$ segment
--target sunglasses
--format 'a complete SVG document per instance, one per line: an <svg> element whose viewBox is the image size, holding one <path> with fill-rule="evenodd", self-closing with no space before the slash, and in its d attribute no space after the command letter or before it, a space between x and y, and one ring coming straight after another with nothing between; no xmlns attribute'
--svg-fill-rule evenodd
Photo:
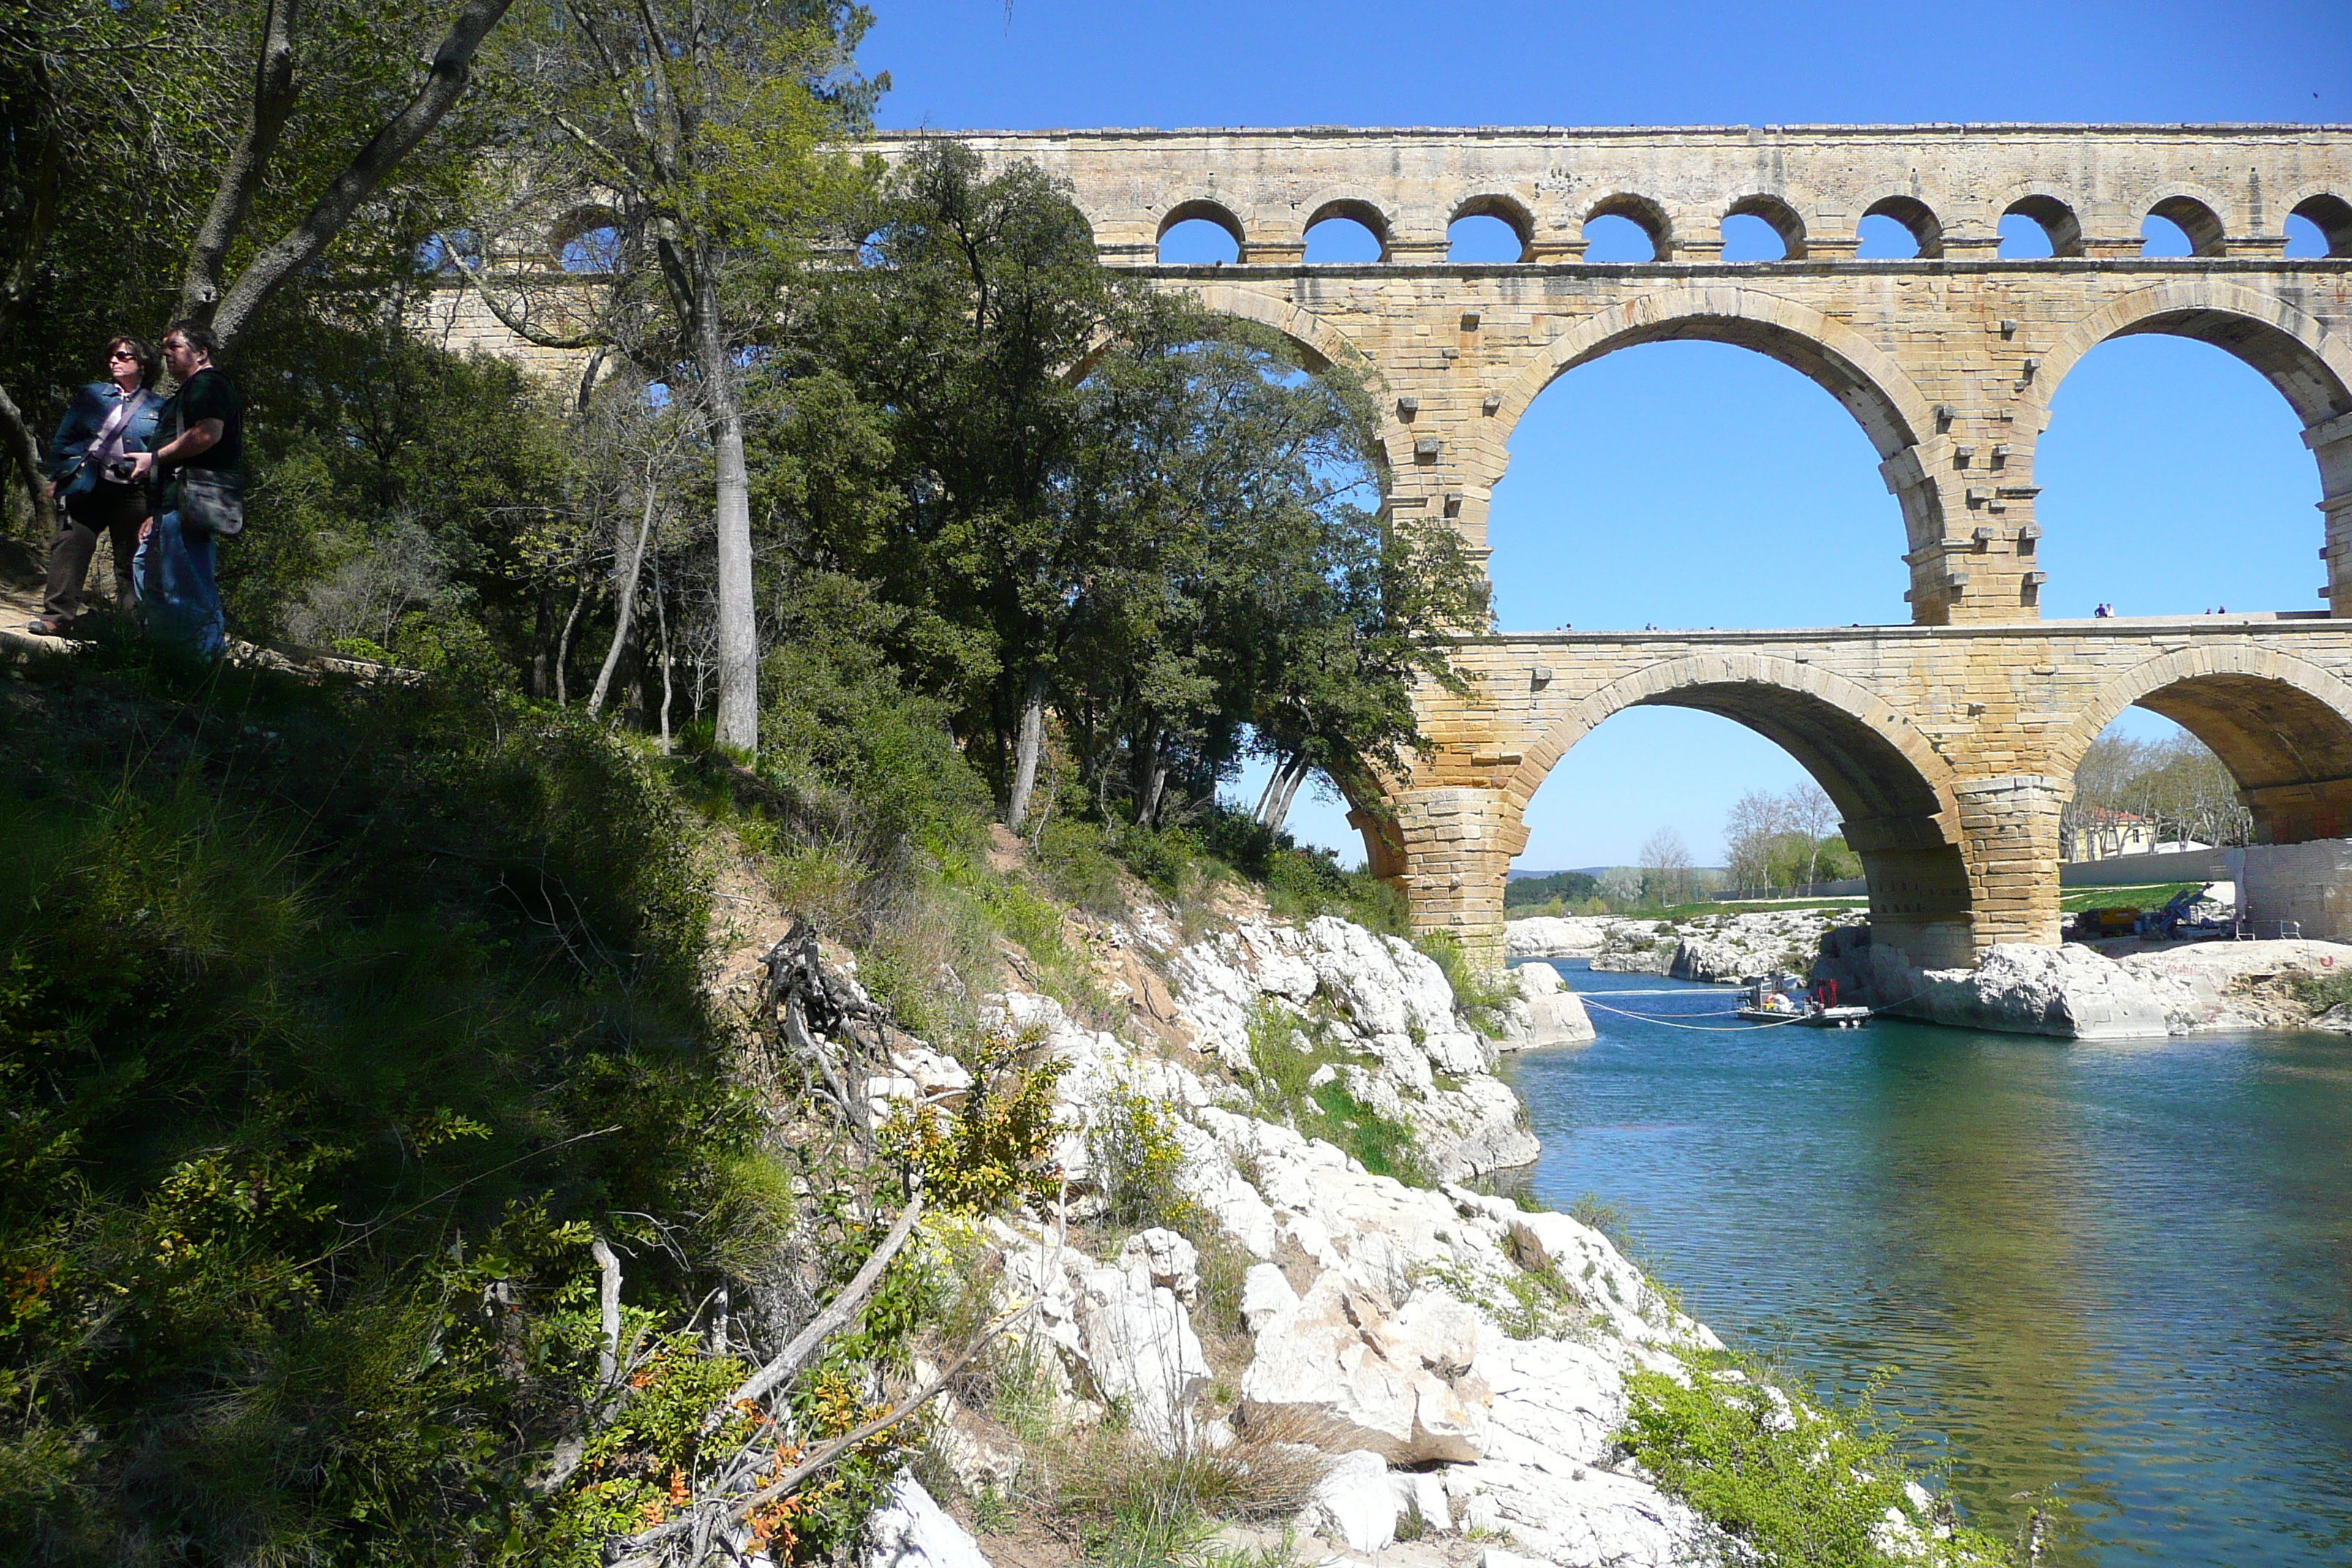
<svg viewBox="0 0 2352 1568"><path fill-rule="evenodd" d="M110 353L108 357L110 362L118 361L136 361L138 356L131 352L119 350Z"/></svg>

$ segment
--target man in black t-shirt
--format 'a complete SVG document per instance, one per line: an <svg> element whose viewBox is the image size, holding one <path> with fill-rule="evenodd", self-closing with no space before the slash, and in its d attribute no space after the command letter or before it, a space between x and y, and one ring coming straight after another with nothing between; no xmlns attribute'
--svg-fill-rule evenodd
<svg viewBox="0 0 2352 1568"><path fill-rule="evenodd" d="M194 468L235 475L242 458L241 405L226 375L210 363L218 341L208 326L185 321L173 324L162 342L163 356L179 386L158 417L157 437L164 444L139 459L140 478L151 472L167 483L179 471ZM143 525L133 573L142 615L152 631L187 645L205 658L217 657L225 643L225 620L215 577L216 536L208 529L184 526L178 485L172 485L163 496L162 509Z"/></svg>

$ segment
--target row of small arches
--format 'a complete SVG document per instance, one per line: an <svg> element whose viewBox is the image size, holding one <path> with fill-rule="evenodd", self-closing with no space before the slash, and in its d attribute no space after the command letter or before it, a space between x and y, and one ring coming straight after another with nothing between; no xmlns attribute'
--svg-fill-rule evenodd
<svg viewBox="0 0 2352 1568"><path fill-rule="evenodd" d="M1585 261L1635 262L1671 258L1675 242L1664 208L1639 195L1618 195L1596 204L1584 219ZM1461 205L1448 225L1449 263L1507 263L1535 258L1535 228L1531 214L1509 197L1481 195ZM1722 260L1737 262L1804 259L1808 253L1805 223L1790 205L1772 196L1755 195L1732 204L1721 223ZM1200 199L1172 207L1159 226L1159 260L1169 265L1235 263L1246 253L1244 227L1228 208ZM1307 262L1368 263L1391 259L1390 229L1384 216L1369 203L1342 199L1316 209L1304 227ZM1896 195L1872 205L1859 220L1857 259L1937 258L1944 253L1943 226L1930 206L1916 198ZM2000 219L2000 258L2082 257L2085 240L2074 212L2054 197L2034 194L2013 203ZM2142 222L2142 255L2149 257L2217 257L2225 253L2225 227L2209 205L2177 195L2157 203ZM2298 204L2285 222L2288 258L2352 257L2352 201L2323 194Z"/></svg>

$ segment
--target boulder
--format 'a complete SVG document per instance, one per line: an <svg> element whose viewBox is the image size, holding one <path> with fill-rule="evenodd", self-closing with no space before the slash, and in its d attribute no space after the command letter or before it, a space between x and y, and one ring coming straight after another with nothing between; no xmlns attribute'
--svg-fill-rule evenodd
<svg viewBox="0 0 2352 1568"><path fill-rule="evenodd" d="M1503 1049L1517 1050L1591 1042L1596 1032L1582 1002L1550 963L1530 961L1507 972L1516 994L1504 1011L1503 1032L1496 1042Z"/></svg>
<svg viewBox="0 0 2352 1568"><path fill-rule="evenodd" d="M1379 1452L1362 1450L1342 1454L1326 1472L1301 1517L1301 1524L1311 1532L1326 1534L1360 1553L1376 1553L1393 1542L1401 1507L1395 1488L1391 1484L1386 1461Z"/></svg>
<svg viewBox="0 0 2352 1568"><path fill-rule="evenodd" d="M1255 1336L1272 1318L1297 1307L1299 1299L1281 1269L1272 1263L1253 1264L1244 1277L1240 1310L1245 1328Z"/></svg>
<svg viewBox="0 0 2352 1568"><path fill-rule="evenodd" d="M1402 1463L1475 1459L1485 1448L1487 1391L1472 1373L1482 1323L1475 1310L1444 1295L1418 1296L1401 1311L1391 1313L1384 1299L1334 1270L1323 1273L1296 1306L1276 1312L1258 1331L1256 1357L1244 1377L1241 1401L1247 1419L1304 1416L1328 1434L1325 1446L1352 1446Z"/></svg>
<svg viewBox="0 0 2352 1568"><path fill-rule="evenodd" d="M1185 1308L1171 1289L1154 1285L1145 1266L1139 1264L1127 1268L1097 1268L1085 1275L1076 1310L1087 1366L1097 1397L1107 1405L1124 1405L1131 1426L1163 1452L1178 1452L1188 1434L1189 1406L1213 1375Z"/></svg>
<svg viewBox="0 0 2352 1568"><path fill-rule="evenodd" d="M1874 1005L1895 1003L1897 1015L1992 1031L2097 1040L2161 1037L2168 1033L2166 1003L2144 979L2078 943L2054 948L2003 943L1989 948L1975 969L1917 971L1901 963L1901 952L1882 943L1872 947ZM1907 999L1898 989L1906 984L1913 988Z"/></svg>
<svg viewBox="0 0 2352 1568"><path fill-rule="evenodd" d="M1143 1266L1153 1286L1167 1288L1188 1308L1199 1304L1198 1253L1193 1244L1174 1231L1155 1226L1128 1238L1118 1257L1117 1265L1123 1270Z"/></svg>
<svg viewBox="0 0 2352 1568"><path fill-rule="evenodd" d="M974 1539L949 1516L912 1476L901 1473L884 1501L867 1519L859 1568L991 1568Z"/></svg>

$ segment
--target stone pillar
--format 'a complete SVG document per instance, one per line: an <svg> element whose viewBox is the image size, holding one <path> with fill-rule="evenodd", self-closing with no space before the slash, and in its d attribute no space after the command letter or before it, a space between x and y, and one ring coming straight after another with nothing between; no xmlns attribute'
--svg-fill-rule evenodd
<svg viewBox="0 0 2352 1568"><path fill-rule="evenodd" d="M2257 842L2265 845L2291 845L2321 838L2335 838L2352 832L2352 779L2339 778L2261 786L2239 791L2240 798L2254 816Z"/></svg>
<svg viewBox="0 0 2352 1568"><path fill-rule="evenodd" d="M1524 848L1528 835L1517 806L1505 791L1491 787L1405 788L1389 798L1394 826L1380 837L1388 841L1376 850L1374 831L1365 830L1370 868L1400 885L1406 895L1415 932L1444 931L1451 934L1475 966L1492 969L1503 966L1503 895L1510 860Z"/></svg>
<svg viewBox="0 0 2352 1568"><path fill-rule="evenodd" d="M1964 781L1954 785L1959 807L1961 848L1972 890L1975 948L1979 952L1999 942L2055 946L2060 941L2059 826L2061 807L2072 794L2068 784L2038 775L2010 775Z"/></svg>
<svg viewBox="0 0 2352 1568"><path fill-rule="evenodd" d="M1924 968L1966 968L1975 962L1970 879L1960 851L1948 843L1935 820L1925 817L1848 819L1840 826L1845 841L1862 861L1869 891L1872 942L1901 951L1914 966Z"/></svg>
<svg viewBox="0 0 2352 1568"><path fill-rule="evenodd" d="M2319 553L2326 564L2326 579L2320 593L2335 616L2352 616L2352 413L2311 425L2302 434L2303 441L2315 454L2320 472L2324 498L2316 503L2325 520L2325 541Z"/></svg>

